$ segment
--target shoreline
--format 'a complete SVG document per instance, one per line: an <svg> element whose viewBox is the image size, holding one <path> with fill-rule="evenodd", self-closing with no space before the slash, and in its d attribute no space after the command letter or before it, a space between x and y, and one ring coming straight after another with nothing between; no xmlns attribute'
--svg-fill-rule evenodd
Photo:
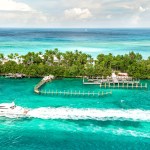
<svg viewBox="0 0 150 150"><path fill-rule="evenodd" d="M28 79L33 78L42 78L48 75L38 76L28 76L26 75L25 77L21 78L11 78L13 79L17 79L30 78ZM83 78L85 76L79 76L69 77L65 76L67 77L60 76L56 76L58 77L55 77L55 79L68 78ZM9 75L7 74L0 74L0 78L1 77L7 78L5 76Z"/></svg>
<svg viewBox="0 0 150 150"><path fill-rule="evenodd" d="M0 74L0 77L4 77L5 79L20 79L29 78L27 79L33 78L31 79L37 78L37 79L45 77L47 75L39 76L35 76L37 77L33 76L26 76L22 78L6 78L5 76L8 74L3 75L5 74L1 75L3 74ZM84 77L85 76L79 76L69 77L57 76L59 77L55 77L55 79L69 78L72 79L70 78L80 79ZM149 78L137 78L140 80L150 80Z"/></svg>
<svg viewBox="0 0 150 150"><path fill-rule="evenodd" d="M68 51L64 53L60 52L57 48L53 50L46 50L45 53L40 52L36 53L34 52L30 52L25 55L20 55L16 53L14 54L12 53L7 56L3 55L5 54L0 53L0 75L4 75L4 76L20 78L25 77L32 78L30 77L36 78L34 77L38 78L46 76L50 74L55 75L53 76L57 77L80 78L84 76L91 77L102 77L106 78L112 74L113 72L117 74L120 73L126 73L131 77L135 79L150 79L150 55L147 60L144 60L141 54L137 53L134 53L133 51L128 54L115 56L111 53L107 55L101 53L97 55L97 58L95 59L89 54L77 50L73 52L72 51Z"/></svg>

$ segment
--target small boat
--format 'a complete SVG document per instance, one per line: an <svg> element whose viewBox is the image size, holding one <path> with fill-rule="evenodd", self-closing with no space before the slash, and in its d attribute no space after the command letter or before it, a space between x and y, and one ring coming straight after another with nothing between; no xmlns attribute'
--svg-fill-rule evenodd
<svg viewBox="0 0 150 150"><path fill-rule="evenodd" d="M0 116L3 117L15 118L16 117L26 117L27 114L29 110L24 109L23 107L17 106L16 106L14 102L10 103L1 103L0 106Z"/></svg>

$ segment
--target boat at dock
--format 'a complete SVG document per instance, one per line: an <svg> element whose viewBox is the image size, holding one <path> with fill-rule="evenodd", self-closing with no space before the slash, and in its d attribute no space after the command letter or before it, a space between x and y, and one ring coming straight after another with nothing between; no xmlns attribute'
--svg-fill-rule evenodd
<svg viewBox="0 0 150 150"><path fill-rule="evenodd" d="M11 118L20 117L26 117L27 114L29 110L25 109L24 108L20 106L16 106L14 102L10 103L1 103L0 106L0 117L7 117Z"/></svg>

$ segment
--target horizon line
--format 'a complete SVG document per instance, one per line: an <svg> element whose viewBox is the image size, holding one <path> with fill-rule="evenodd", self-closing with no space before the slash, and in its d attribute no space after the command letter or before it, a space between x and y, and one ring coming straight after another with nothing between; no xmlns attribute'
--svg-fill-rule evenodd
<svg viewBox="0 0 150 150"><path fill-rule="evenodd" d="M88 28L84 27L86 28L82 27L55 27L57 28L53 27L0 27L0 29L150 29L150 27L110 27L112 28L106 27L97 27L99 28L95 27L86 27Z"/></svg>

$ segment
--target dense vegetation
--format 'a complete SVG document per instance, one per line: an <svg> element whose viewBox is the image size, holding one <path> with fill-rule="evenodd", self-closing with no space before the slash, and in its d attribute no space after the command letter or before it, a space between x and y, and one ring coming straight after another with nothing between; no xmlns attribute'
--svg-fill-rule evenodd
<svg viewBox="0 0 150 150"><path fill-rule="evenodd" d="M30 77L37 77L52 74L56 76L66 77L89 76L103 76L105 77L111 75L112 71L119 72L119 71L123 72L127 72L130 76L132 76L136 78L146 79L146 78L150 79L150 55L147 60L144 60L140 54L135 54L134 52L130 52L129 54L113 56L112 54L105 55L103 54L99 54L96 59L93 59L91 55L83 53L79 51L72 52L70 51L63 53L56 49L54 50L46 50L44 54L42 54L42 52L37 53L33 52L30 52L25 55L18 55L17 53L8 55L7 58L10 60L6 62L5 56L2 54L0 54L0 74L15 73L20 73L25 74Z"/></svg>

